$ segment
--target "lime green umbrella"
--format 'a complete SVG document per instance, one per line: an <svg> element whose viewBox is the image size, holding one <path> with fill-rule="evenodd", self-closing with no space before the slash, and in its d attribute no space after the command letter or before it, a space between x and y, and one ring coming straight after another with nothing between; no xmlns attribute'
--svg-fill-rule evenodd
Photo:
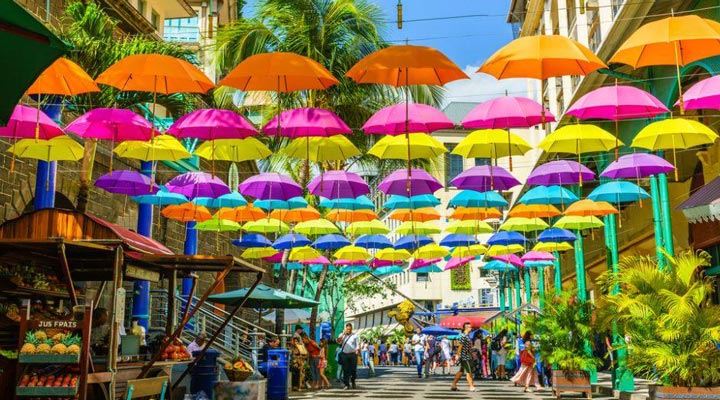
<svg viewBox="0 0 720 400"><path fill-rule="evenodd" d="M494 245L490 247L486 253L487 256L498 256L511 254L523 252L525 250L523 246L518 244L511 244L509 245Z"/></svg>
<svg viewBox="0 0 720 400"><path fill-rule="evenodd" d="M539 218L512 217L506 220L499 228L499 230L507 231L524 232L531 232L543 230L549 227L549 226L546 222Z"/></svg>
<svg viewBox="0 0 720 400"><path fill-rule="evenodd" d="M307 221L301 222L296 225L294 230L295 232L310 236L317 235L321 235L337 233L341 232L339 228L335 224L330 221L326 219L315 219L317 220Z"/></svg>
<svg viewBox="0 0 720 400"><path fill-rule="evenodd" d="M265 218L255 221L251 221L242 226L242 229L247 232L262 233L286 233L290 230L288 225L281 221L277 219L269 218Z"/></svg>
<svg viewBox="0 0 720 400"><path fill-rule="evenodd" d="M427 235L438 234L442 231L438 225L432 221L422 222L407 221L402 224L397 228L396 227L395 233L402 235L409 235L413 234L418 235Z"/></svg>
<svg viewBox="0 0 720 400"><path fill-rule="evenodd" d="M488 248L481 244L475 244L468 246L459 246L454 248L451 254L451 257L456 258L472 257L484 254L488 251Z"/></svg>
<svg viewBox="0 0 720 400"><path fill-rule="evenodd" d="M278 253L278 251L271 247L262 247L260 248L249 248L244 251L241 255L242 258L251 259L258 259L272 256Z"/></svg>
<svg viewBox="0 0 720 400"><path fill-rule="evenodd" d="M492 233L494 230L490 225L483 221L477 220L457 220L449 224L445 229L445 233L456 234L462 234L471 235L487 233Z"/></svg>
<svg viewBox="0 0 720 400"><path fill-rule="evenodd" d="M375 254L375 258L379 260L390 261L394 262L399 261L404 261L410 258L411 254L407 250L403 249L386 248L380 250Z"/></svg>
<svg viewBox="0 0 720 400"><path fill-rule="evenodd" d="M573 249L572 245L566 242L539 242L533 247L532 251L556 252L561 252Z"/></svg>
<svg viewBox="0 0 720 400"><path fill-rule="evenodd" d="M582 230L598 228L604 226L604 223L598 218L594 216L563 216L552 226L559 228L570 230Z"/></svg>
<svg viewBox="0 0 720 400"><path fill-rule="evenodd" d="M293 261L304 261L313 259L318 258L323 255L319 251L309 246L302 246L296 247L291 249L288 260Z"/></svg>
<svg viewBox="0 0 720 400"><path fill-rule="evenodd" d="M209 220L203 221L196 224L195 229L203 231L228 232L241 230L241 225L236 222L224 219L214 218Z"/></svg>
<svg viewBox="0 0 720 400"><path fill-rule="evenodd" d="M443 247L440 246L434 243L431 243L418 248L412 255L415 259L432 259L441 258L449 255L449 251Z"/></svg>
<svg viewBox="0 0 720 400"><path fill-rule="evenodd" d="M373 220L369 221L360 221L352 223L346 228L346 232L354 236L370 234L386 234L390 232L390 230L385 224L378 220Z"/></svg>

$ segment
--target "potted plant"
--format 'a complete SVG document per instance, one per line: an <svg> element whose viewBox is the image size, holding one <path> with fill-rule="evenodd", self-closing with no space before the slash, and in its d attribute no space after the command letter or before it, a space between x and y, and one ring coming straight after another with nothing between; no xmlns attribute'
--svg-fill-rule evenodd
<svg viewBox="0 0 720 400"><path fill-rule="evenodd" d="M651 399L720 399L720 351L717 346L720 341L720 307L711 301L713 286L710 279L703 273L711 264L710 255L703 251L684 251L676 257L665 254L667 265L662 268L658 266L656 259L648 257L631 257L622 259L616 273L606 273L599 279L605 293L612 293L601 297L599 304L600 316L599 322L608 327L615 323L619 332L624 333L626 339L623 345L628 351L628 367L638 376L658 382L650 388Z"/></svg>
<svg viewBox="0 0 720 400"><path fill-rule="evenodd" d="M525 322L530 330L535 332L540 342L540 353L543 361L553 366L552 381L554 395L559 398L562 392L581 392L591 397L591 387L589 371L595 369L600 363L600 359L593 356L590 345L593 341L594 330L592 324L593 304L588 301L582 301L570 292L563 292L560 296L556 296L546 303L542 314L527 317Z"/></svg>

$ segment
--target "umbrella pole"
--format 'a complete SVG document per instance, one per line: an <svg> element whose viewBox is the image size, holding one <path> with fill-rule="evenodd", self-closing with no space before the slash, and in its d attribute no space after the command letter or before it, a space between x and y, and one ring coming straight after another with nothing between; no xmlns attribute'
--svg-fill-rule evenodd
<svg viewBox="0 0 720 400"><path fill-rule="evenodd" d="M579 139L576 139L576 150L578 157L578 162L579 186L582 187L583 185L582 169L581 156L580 148Z"/></svg>
<svg viewBox="0 0 720 400"><path fill-rule="evenodd" d="M513 170L512 155L511 136L511 133L509 128L507 129L508 145L509 165L509 169L512 173Z"/></svg>
<svg viewBox="0 0 720 400"><path fill-rule="evenodd" d="M680 65L678 44L676 40L673 43L673 47L675 59L676 75L678 87L679 96L679 100L680 114L684 115L685 111L684 104L682 87L681 82ZM674 11L671 11L671 15L675 16L674 15Z"/></svg>
<svg viewBox="0 0 720 400"><path fill-rule="evenodd" d="M616 116L615 123L615 161L617 161L619 157L619 137L618 139L619 131L619 121Z"/></svg>
<svg viewBox="0 0 720 400"><path fill-rule="evenodd" d="M409 69L407 66L405 69L405 84L404 88L405 96L405 134L407 145L408 167L408 171L406 185L406 189L409 197L411 197L411 151L410 147L409 126L409 87L408 83L409 77Z"/></svg>

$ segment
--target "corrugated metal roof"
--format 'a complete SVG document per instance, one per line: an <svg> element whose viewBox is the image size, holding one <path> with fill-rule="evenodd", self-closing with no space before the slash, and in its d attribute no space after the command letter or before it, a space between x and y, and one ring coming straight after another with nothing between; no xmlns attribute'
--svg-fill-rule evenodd
<svg viewBox="0 0 720 400"><path fill-rule="evenodd" d="M679 210L702 206L709 205L718 200L720 200L720 177L716 177L712 181L701 187L694 193L689 196L689 198L679 205L676 209Z"/></svg>

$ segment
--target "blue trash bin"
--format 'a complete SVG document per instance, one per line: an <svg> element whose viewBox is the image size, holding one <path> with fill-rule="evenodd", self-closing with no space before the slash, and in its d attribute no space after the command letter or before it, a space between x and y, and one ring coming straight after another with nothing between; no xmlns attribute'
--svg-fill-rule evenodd
<svg viewBox="0 0 720 400"><path fill-rule="evenodd" d="M288 378L289 376L289 361L290 353L288 350L280 349L276 349L272 350L268 350L267 373L267 400L287 400L289 396Z"/></svg>
<svg viewBox="0 0 720 400"><path fill-rule="evenodd" d="M213 392L215 385L218 380L219 372L217 365L217 358L221 355L219 351L212 349L208 349L203 358L199 360L191 372L190 391L193 395L201 391L205 393L208 397L212 398ZM194 351L192 355L196 358L200 353L200 351Z"/></svg>

